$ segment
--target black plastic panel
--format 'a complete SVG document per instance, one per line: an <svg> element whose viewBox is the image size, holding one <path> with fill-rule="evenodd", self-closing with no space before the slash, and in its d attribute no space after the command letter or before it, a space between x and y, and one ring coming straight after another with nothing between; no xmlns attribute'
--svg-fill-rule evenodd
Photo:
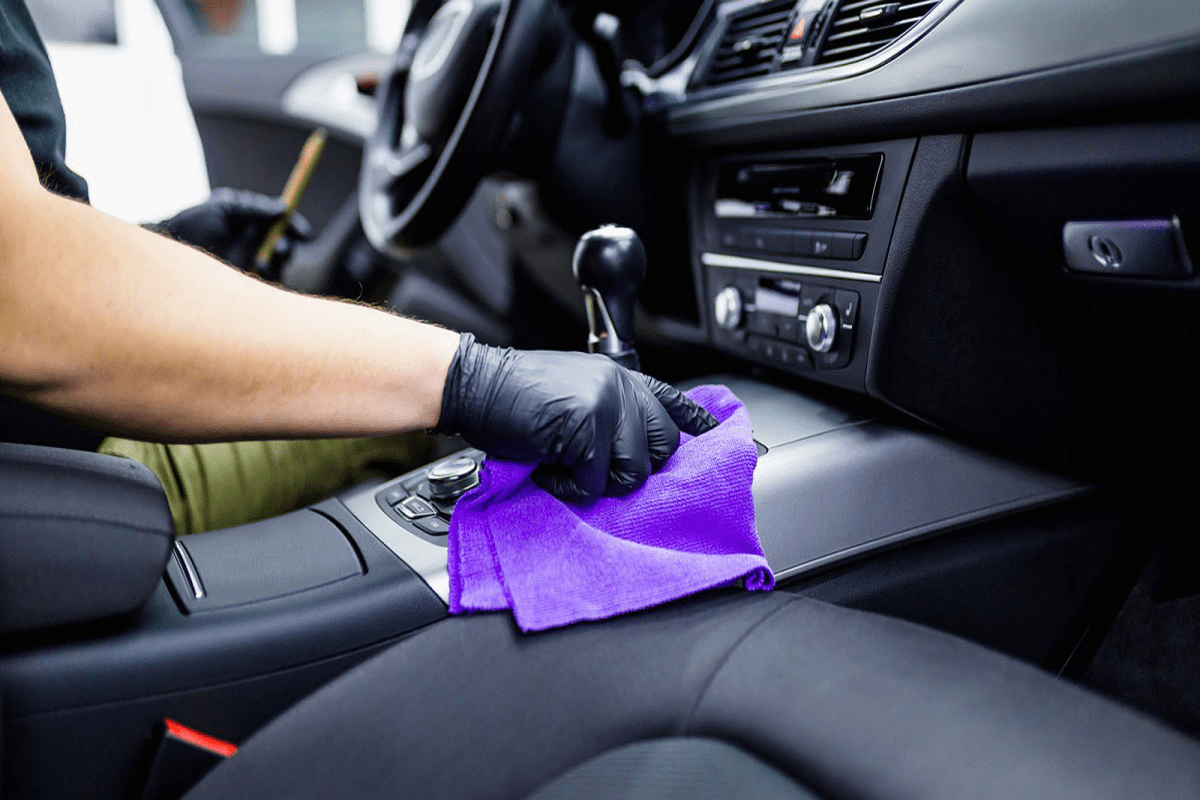
<svg viewBox="0 0 1200 800"><path fill-rule="evenodd" d="M1144 520L1135 525L1128 512L1091 500L1044 508L994 521L947 536L890 551L816 576L787 590L835 603L899 617L959 635L1055 671L1061 668L1101 606L1111 581L1138 548L1138 540L1152 538Z"/></svg>
<svg viewBox="0 0 1200 800"><path fill-rule="evenodd" d="M189 613L209 611L286 596L363 575L363 568L356 551L341 528L327 517L306 508L280 517L223 530L196 534L181 539L176 545L176 557L168 573L175 593Z"/></svg>
<svg viewBox="0 0 1200 800"><path fill-rule="evenodd" d="M8 732L2 773L4 796L28 798L90 797L99 800L126 798L148 751L152 726L167 715L217 736L239 741L282 709L383 644L446 616L445 606L420 578L390 552L335 499L311 507L347 535L365 564L365 574L275 599L188 615L182 612L163 581L142 609L103 625L96 624L6 640L0 678L5 690L4 725Z"/></svg>

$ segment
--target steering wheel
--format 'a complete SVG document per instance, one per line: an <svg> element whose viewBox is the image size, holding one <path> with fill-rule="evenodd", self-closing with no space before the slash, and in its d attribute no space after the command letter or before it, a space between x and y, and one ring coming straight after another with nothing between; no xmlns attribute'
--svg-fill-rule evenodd
<svg viewBox="0 0 1200 800"><path fill-rule="evenodd" d="M450 226L467 201L485 170L490 168L509 129L524 88L528 83L543 34L543 23L550 0L446 0L430 18L411 15L390 72L380 86L378 127L365 147L359 183L359 203L362 226L371 244L382 252L401 253L406 249L433 241Z"/></svg>

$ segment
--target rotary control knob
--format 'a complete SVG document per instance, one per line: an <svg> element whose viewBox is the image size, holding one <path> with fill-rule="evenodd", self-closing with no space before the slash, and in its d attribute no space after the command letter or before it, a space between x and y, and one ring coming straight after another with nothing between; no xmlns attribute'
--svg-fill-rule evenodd
<svg viewBox="0 0 1200 800"><path fill-rule="evenodd" d="M453 501L479 483L478 466L475 460L469 457L463 456L438 463L429 469L427 477L431 499L438 501Z"/></svg>
<svg viewBox="0 0 1200 800"><path fill-rule="evenodd" d="M835 342L838 324L836 315L832 307L824 302L813 307L808 313L805 327L808 346L814 351L820 353L827 353L831 351Z"/></svg>
<svg viewBox="0 0 1200 800"><path fill-rule="evenodd" d="M717 325L726 331L734 331L741 325L743 307L741 294L739 290L732 286L727 286L718 293L714 299L714 318Z"/></svg>

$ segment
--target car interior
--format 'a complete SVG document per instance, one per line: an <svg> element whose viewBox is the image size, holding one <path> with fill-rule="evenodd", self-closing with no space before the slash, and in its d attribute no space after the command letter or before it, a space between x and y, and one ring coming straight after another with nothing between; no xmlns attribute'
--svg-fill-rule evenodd
<svg viewBox="0 0 1200 800"><path fill-rule="evenodd" d="M0 443L0 793L9 798L350 797L1189 797L1200 793L1200 561L1193 499L1200 428L1184 369L1200 345L1200 4L1178 0L1007 0L415 0L391 54L351 47L242 55L197 22L201 2L162 0L213 185L278 194L307 135L323 125L330 137L300 208L319 233L296 249L280 280L292 289L377 303L503 346L602 352L682 388L724 383L746 404L759 454L752 484L758 534L778 585L765 597L724 589L611 620L523 636L505 614L450 617L446 538L456 499L475 485L484 453L448 440L435 462L248 526L175 538L163 490L140 464L69 449ZM644 244L645 262L595 264L575 253L580 236L631 228ZM180 743L165 719L243 748L230 758Z"/></svg>

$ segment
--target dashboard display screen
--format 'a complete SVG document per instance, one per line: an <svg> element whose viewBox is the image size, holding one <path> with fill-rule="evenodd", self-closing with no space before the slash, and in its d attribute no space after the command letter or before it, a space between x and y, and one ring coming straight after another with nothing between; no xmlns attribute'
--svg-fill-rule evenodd
<svg viewBox="0 0 1200 800"><path fill-rule="evenodd" d="M777 314L791 317L795 317L799 314L801 286L797 283L789 280L765 280L760 280L755 292L755 307L758 312Z"/></svg>
<svg viewBox="0 0 1200 800"><path fill-rule="evenodd" d="M872 215L883 159L882 153L841 157L768 162L733 162L722 165L719 172L715 213L720 218L753 217L841 217L867 219Z"/></svg>

